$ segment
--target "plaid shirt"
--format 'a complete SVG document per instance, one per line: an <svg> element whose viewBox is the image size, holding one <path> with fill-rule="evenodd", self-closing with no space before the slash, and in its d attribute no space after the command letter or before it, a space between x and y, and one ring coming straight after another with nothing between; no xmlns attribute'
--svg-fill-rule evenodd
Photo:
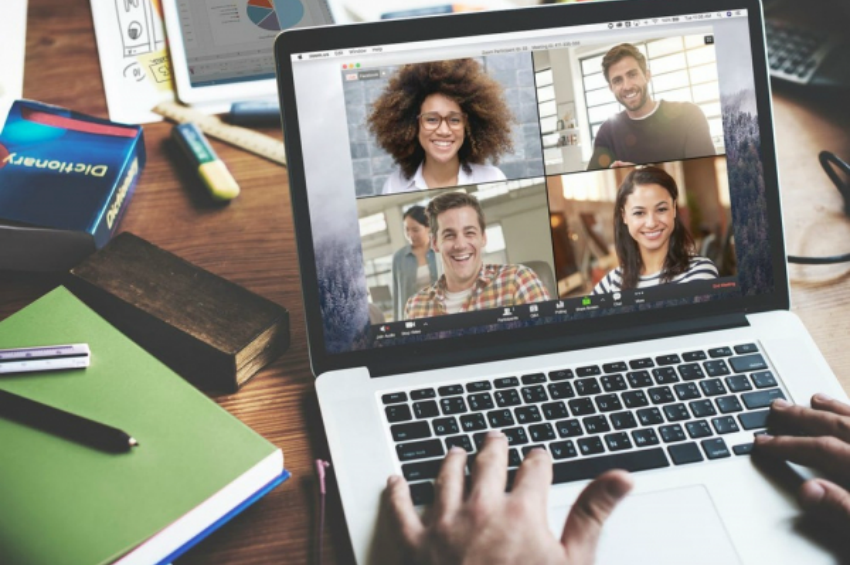
<svg viewBox="0 0 850 565"><path fill-rule="evenodd" d="M544 301L550 298L547 291L535 273L530 269L522 265L483 265L472 293L461 307L461 312L475 311ZM445 315L445 295L446 289L445 274L436 283L421 290L407 301L405 309L405 319L413 319Z"/></svg>

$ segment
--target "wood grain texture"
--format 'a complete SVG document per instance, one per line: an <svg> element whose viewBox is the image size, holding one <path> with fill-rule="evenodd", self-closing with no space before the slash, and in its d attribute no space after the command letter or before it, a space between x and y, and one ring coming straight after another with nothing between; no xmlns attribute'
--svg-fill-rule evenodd
<svg viewBox="0 0 850 565"><path fill-rule="evenodd" d="M291 345L289 351L246 384L237 394L215 397L219 404L283 450L292 478L178 561L182 564L240 564L305 563L314 561L317 510L313 458L328 456L307 354L305 329L286 169L212 139L211 143L243 189L238 199L224 207L210 203L199 180L187 168L169 140L171 124L145 125L145 141L149 159L122 227L197 265L286 307L291 313ZM840 199L817 163L817 151L826 147L850 159L850 122L846 102L836 97L813 102L786 91L775 93L776 120L788 247L793 252L850 253L850 222L840 214ZM24 96L106 118L106 108L88 0L30 0ZM846 389L850 391L850 349L847 345L850 301L846 267L830 268L792 269L794 310L801 316ZM0 272L0 319L7 317L58 284L57 277ZM338 497L331 487L324 550L326 564L353 561ZM280 132L273 128L264 132L281 138Z"/></svg>

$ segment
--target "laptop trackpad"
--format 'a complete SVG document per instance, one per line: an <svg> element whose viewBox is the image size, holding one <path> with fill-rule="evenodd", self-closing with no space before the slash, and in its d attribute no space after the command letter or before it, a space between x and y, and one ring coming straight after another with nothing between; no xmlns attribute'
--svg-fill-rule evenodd
<svg viewBox="0 0 850 565"><path fill-rule="evenodd" d="M604 527L596 564L603 565L642 564L663 565L738 564L740 560L720 518L708 491L702 484L686 487L629 496L617 508ZM551 528L560 535L568 508L562 507L550 511Z"/></svg>

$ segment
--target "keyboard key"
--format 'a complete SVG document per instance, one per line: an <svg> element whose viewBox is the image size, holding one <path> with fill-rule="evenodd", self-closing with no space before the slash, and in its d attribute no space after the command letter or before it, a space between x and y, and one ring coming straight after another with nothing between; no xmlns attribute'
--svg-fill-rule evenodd
<svg viewBox="0 0 850 565"><path fill-rule="evenodd" d="M597 376L601 374L600 366L593 365L591 366L580 367L576 369L576 374L578 378L585 377Z"/></svg>
<svg viewBox="0 0 850 565"><path fill-rule="evenodd" d="M425 482L423 483L414 483L409 485L411 497L413 504L417 506L422 505L428 505L432 503L434 499L434 490L433 483L429 482Z"/></svg>
<svg viewBox="0 0 850 565"><path fill-rule="evenodd" d="M408 404L401 404L399 405L391 405L386 407L385 410L388 422L392 423L405 421L413 419Z"/></svg>
<svg viewBox="0 0 850 565"><path fill-rule="evenodd" d="M554 460L559 460L577 457L578 454L574 445L573 441L569 440L556 442L549 444L550 451Z"/></svg>
<svg viewBox="0 0 850 565"><path fill-rule="evenodd" d="M499 378L494 380L494 386L498 389L515 387L519 387L519 380L515 377L506 377L504 378Z"/></svg>
<svg viewBox="0 0 850 565"><path fill-rule="evenodd" d="M627 408L638 408L648 406L649 402L644 392L640 390L630 391L622 393L622 401Z"/></svg>
<svg viewBox="0 0 850 565"><path fill-rule="evenodd" d="M601 377L600 381L603 388L606 392L614 392L627 390L628 386L625 380L621 374L615 374Z"/></svg>
<svg viewBox="0 0 850 565"><path fill-rule="evenodd" d="M674 367L660 367L652 370L652 373L655 378L655 380L658 385L670 384L680 381Z"/></svg>
<svg viewBox="0 0 850 565"><path fill-rule="evenodd" d="M725 443L725 441L721 438L704 439L701 443L703 449L707 457L712 460L731 456L731 455Z"/></svg>
<svg viewBox="0 0 850 565"><path fill-rule="evenodd" d="M753 447L753 443L747 443L733 446L733 452L737 455L746 455L752 453Z"/></svg>
<svg viewBox="0 0 850 565"><path fill-rule="evenodd" d="M604 446L599 436L592 436L594 437L584 438L578 440L579 451L584 455L591 455L605 452L604 451Z"/></svg>
<svg viewBox="0 0 850 565"><path fill-rule="evenodd" d="M439 473L442 463L441 459L432 460L402 465L402 473L407 481L415 481L431 479L435 479Z"/></svg>
<svg viewBox="0 0 850 565"><path fill-rule="evenodd" d="M487 425L484 415L480 414L473 414L461 416L460 419L461 427L467 432L482 430L487 429Z"/></svg>
<svg viewBox="0 0 850 565"><path fill-rule="evenodd" d="M736 345L734 348L735 352L740 355L745 354L758 352L758 349L755 343L750 343L746 344Z"/></svg>
<svg viewBox="0 0 850 565"><path fill-rule="evenodd" d="M777 383L773 375L770 371L764 371L760 372L752 373L751 377L756 388L760 389L772 387L777 386Z"/></svg>
<svg viewBox="0 0 850 565"><path fill-rule="evenodd" d="M723 397L719 397L715 399L719 410L722 414L728 414L734 412L739 412L743 410L736 396L725 396Z"/></svg>
<svg viewBox="0 0 850 565"><path fill-rule="evenodd" d="M433 388L423 389L415 390L410 392L410 399L413 401L434 398L436 397L436 393Z"/></svg>
<svg viewBox="0 0 850 565"><path fill-rule="evenodd" d="M546 378L545 374L541 373L534 373L536 374L523 375L521 378L523 384L528 385L537 384L546 382Z"/></svg>
<svg viewBox="0 0 850 565"><path fill-rule="evenodd" d="M587 417L582 420L585 429L588 434L594 434L607 432L611 430L609 423L604 415L600 415L598 416L593 416Z"/></svg>
<svg viewBox="0 0 850 565"><path fill-rule="evenodd" d="M471 411L478 411L489 410L495 407L493 401L491 394L486 392L474 394L467 397L468 404Z"/></svg>
<svg viewBox="0 0 850 565"><path fill-rule="evenodd" d="M527 404L543 402L549 400L544 387L540 385L533 386L522 388L522 396Z"/></svg>
<svg viewBox="0 0 850 565"><path fill-rule="evenodd" d="M603 364L602 368L604 373L608 374L622 372L629 370L627 366L624 362L615 362L613 363Z"/></svg>
<svg viewBox="0 0 850 565"><path fill-rule="evenodd" d="M550 420L569 417L569 414L565 404L561 401L541 405L545 419Z"/></svg>
<svg viewBox="0 0 850 565"><path fill-rule="evenodd" d="M517 421L520 424L527 424L539 422L543 419L537 406L522 406L514 409Z"/></svg>
<svg viewBox="0 0 850 565"><path fill-rule="evenodd" d="M619 398L616 394L607 394L603 395L596 396L596 404L600 412L608 412L622 409L622 405Z"/></svg>
<svg viewBox="0 0 850 565"><path fill-rule="evenodd" d="M575 396L571 382L560 382L556 383L548 384L549 396L554 400L566 398L571 398Z"/></svg>
<svg viewBox="0 0 850 565"><path fill-rule="evenodd" d="M681 363L681 360L679 356L675 354L669 354L656 357L655 360L656 364L660 366L675 365Z"/></svg>
<svg viewBox="0 0 850 565"><path fill-rule="evenodd" d="M555 426L561 438L576 437L583 435L583 431L579 422L577 419L572 419L555 422Z"/></svg>
<svg viewBox="0 0 850 565"><path fill-rule="evenodd" d="M777 388L768 390L741 394L741 398L748 409L752 410L754 409L768 407L773 400L778 399L785 399L785 396L780 389Z"/></svg>
<svg viewBox="0 0 850 565"><path fill-rule="evenodd" d="M702 418L716 415L717 412L711 400L705 399L688 403L695 418Z"/></svg>
<svg viewBox="0 0 850 565"><path fill-rule="evenodd" d="M738 418L744 430L751 430L766 427L767 420L770 410L762 410L760 411L750 412L739 414Z"/></svg>
<svg viewBox="0 0 850 565"><path fill-rule="evenodd" d="M417 419L422 419L437 416L439 415L439 409L436 402L432 400L413 403L413 405L415 414Z"/></svg>
<svg viewBox="0 0 850 565"><path fill-rule="evenodd" d="M468 436L464 435L458 435L456 436L452 436L445 438L445 442L447 450L454 446L461 447L469 453L473 452L473 447L471 442Z"/></svg>
<svg viewBox="0 0 850 565"><path fill-rule="evenodd" d="M602 391L596 378L585 378L575 381L575 386L576 390L580 396L586 396L598 394Z"/></svg>
<svg viewBox="0 0 850 565"><path fill-rule="evenodd" d="M393 439L397 442L403 442L420 439L423 439L431 436L431 432L427 422L414 422L406 424L399 424L391 426L390 428Z"/></svg>
<svg viewBox="0 0 850 565"><path fill-rule="evenodd" d="M725 394L727 393L722 381L723 380L708 380L700 381L700 386L705 396L713 396Z"/></svg>
<svg viewBox="0 0 850 565"><path fill-rule="evenodd" d="M713 433L708 423L704 420L689 422L685 424L689 436L693 439L697 439L712 436Z"/></svg>
<svg viewBox="0 0 850 565"><path fill-rule="evenodd" d="M553 371L549 373L549 379L552 381L560 381L574 378L574 374L572 370L568 369L563 370L559 370Z"/></svg>
<svg viewBox="0 0 850 565"><path fill-rule="evenodd" d="M678 424L671 424L669 425L659 427L659 431L664 442L669 443L682 441L686 440L683 428Z"/></svg>
<svg viewBox="0 0 850 565"><path fill-rule="evenodd" d="M552 440L556 438L555 432L550 423L542 423L529 426L528 431L533 442L543 442Z"/></svg>
<svg viewBox="0 0 850 565"><path fill-rule="evenodd" d="M607 455L599 457L585 458L554 464L553 469L553 484L558 484L595 478L606 471L617 468L633 472L651 469L668 467L670 464L662 448L653 448L644 450Z"/></svg>
<svg viewBox="0 0 850 565"><path fill-rule="evenodd" d="M532 445L526 446L522 448L523 456L527 457L530 451L534 449L540 449L547 450L546 445L542 444L538 444L536 445Z"/></svg>
<svg viewBox="0 0 850 565"><path fill-rule="evenodd" d="M679 403L677 404L667 405L663 407L663 409L668 421L675 422L690 419L690 414L684 404Z"/></svg>
<svg viewBox="0 0 850 565"><path fill-rule="evenodd" d="M740 431L738 426L734 418L730 416L725 416L712 419L712 424L717 433L721 435Z"/></svg>
<svg viewBox="0 0 850 565"><path fill-rule="evenodd" d="M703 362L703 365L705 369L705 373L710 377L719 377L731 374L729 368L723 359L716 360Z"/></svg>
<svg viewBox="0 0 850 565"><path fill-rule="evenodd" d="M652 407L643 409L636 411L642 426L656 425L664 422L661 412L657 409L659 408Z"/></svg>
<svg viewBox="0 0 850 565"><path fill-rule="evenodd" d="M761 354L752 354L729 359L729 363L735 372L745 372L758 371L767 369L767 365Z"/></svg>
<svg viewBox="0 0 850 565"><path fill-rule="evenodd" d="M733 355L733 351L728 347L720 347L718 348L709 349L708 352L709 357L714 358L729 357Z"/></svg>
<svg viewBox="0 0 850 565"><path fill-rule="evenodd" d="M637 423L632 413L627 411L610 414L610 420L612 425L615 430L631 429L637 427Z"/></svg>
<svg viewBox="0 0 850 565"><path fill-rule="evenodd" d="M440 400L443 415L452 415L466 412L467 408L463 397L448 397Z"/></svg>
<svg viewBox="0 0 850 565"><path fill-rule="evenodd" d="M464 393L464 388L460 385L448 385L446 386L442 386L438 388L438 392L441 397L446 396L450 396L459 395Z"/></svg>
<svg viewBox="0 0 850 565"><path fill-rule="evenodd" d="M385 394L382 397L383 404L391 404L403 402L407 402L408 398L406 392L398 392Z"/></svg>
<svg viewBox="0 0 850 565"><path fill-rule="evenodd" d="M629 361L629 367L633 370L644 369L651 368L655 366L653 360L649 358L645 358L641 359L637 359Z"/></svg>
<svg viewBox="0 0 850 565"><path fill-rule="evenodd" d="M489 432L480 432L473 434L473 440L476 446L476 448L480 450L483 446L486 440L487 434Z"/></svg>
<svg viewBox="0 0 850 565"><path fill-rule="evenodd" d="M674 386L674 390L679 400L685 401L686 400L690 400L701 397L697 384L690 382L686 383L682 383Z"/></svg>
<svg viewBox="0 0 850 565"><path fill-rule="evenodd" d="M666 386L662 387L652 388L648 390L649 397L654 404L662 404L674 402L675 398L670 388Z"/></svg>
<svg viewBox="0 0 850 565"><path fill-rule="evenodd" d="M679 465L693 463L705 460L704 459L696 443L687 443L685 444L669 446L668 451L675 465Z"/></svg>
<svg viewBox="0 0 850 565"><path fill-rule="evenodd" d="M510 448L508 454L508 467L518 467L521 465L522 461L518 451L516 448Z"/></svg>
<svg viewBox="0 0 850 565"><path fill-rule="evenodd" d="M495 410L487 413L487 419L493 428L498 428L516 425L512 414L510 410L505 409L503 410Z"/></svg>
<svg viewBox="0 0 850 565"><path fill-rule="evenodd" d="M705 352L701 351L693 351L682 354L682 358L684 362L690 362L699 361L707 359Z"/></svg>
<svg viewBox="0 0 850 565"><path fill-rule="evenodd" d="M456 434L460 431L457 424L457 420L453 417L449 418L442 418L433 420L432 424L435 434L439 436L442 435Z"/></svg>
<svg viewBox="0 0 850 565"><path fill-rule="evenodd" d="M506 390L499 390L494 393L495 394L496 402L499 407L507 407L520 405L522 402L516 389L510 389Z"/></svg>
<svg viewBox="0 0 850 565"><path fill-rule="evenodd" d="M736 375L725 378L727 388L734 393L748 391L753 389L752 385L746 375Z"/></svg>
<svg viewBox="0 0 850 565"><path fill-rule="evenodd" d="M696 363L679 365L678 370L683 381L691 381L705 378L705 376L700 365Z"/></svg>
<svg viewBox="0 0 850 565"><path fill-rule="evenodd" d="M492 384L488 381L479 381L475 382L467 383L466 388L467 392L471 393L476 392L488 391L492 389Z"/></svg>
<svg viewBox="0 0 850 565"><path fill-rule="evenodd" d="M569 408L573 416L582 416L596 413L596 411L591 398L581 398L579 399L575 399L568 401Z"/></svg>
<svg viewBox="0 0 850 565"><path fill-rule="evenodd" d="M400 461L407 461L411 460L438 457L442 457L445 452L441 441L436 439L416 442L404 443L396 445L397 454Z"/></svg>
<svg viewBox="0 0 850 565"><path fill-rule="evenodd" d="M637 430L632 431L632 435L634 443L637 447L646 447L660 444L659 440L655 432L651 427L650 428Z"/></svg>
<svg viewBox="0 0 850 565"><path fill-rule="evenodd" d="M524 428L520 427L514 428L508 428L503 430L503 432L507 438L509 445L522 445L528 443L528 438Z"/></svg>
<svg viewBox="0 0 850 565"><path fill-rule="evenodd" d="M606 435L604 438L609 450L613 452L632 448L632 444L627 433L623 432L619 432Z"/></svg>
<svg viewBox="0 0 850 565"><path fill-rule="evenodd" d="M648 371L637 371L628 373L627 374L627 378L632 388L639 388L651 386L655 383L652 380Z"/></svg>

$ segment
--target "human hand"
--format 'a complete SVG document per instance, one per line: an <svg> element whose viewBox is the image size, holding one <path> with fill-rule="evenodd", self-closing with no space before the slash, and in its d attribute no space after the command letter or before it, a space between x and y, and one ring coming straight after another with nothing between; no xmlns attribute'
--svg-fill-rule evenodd
<svg viewBox="0 0 850 565"><path fill-rule="evenodd" d="M547 521L547 497L552 478L552 459L546 450L536 449L529 452L518 471L511 492L506 494L508 447L507 438L499 431L488 434L471 470L471 485L468 493L464 494L464 468L468 455L462 448L454 448L447 454L435 484L435 502L423 519L414 509L407 482L400 476L389 477L387 491L391 515L407 554L405 561L423 565L438 564L534 564L539 563L589 565L593 563L602 526L617 504L632 488L631 477L624 471L610 471L599 477L584 489L570 511L560 541L552 535Z"/></svg>
<svg viewBox="0 0 850 565"><path fill-rule="evenodd" d="M610 166L610 168L624 167L629 166L635 166L635 164L630 162L615 160Z"/></svg>
<svg viewBox="0 0 850 565"><path fill-rule="evenodd" d="M794 462L820 471L835 481L817 478L806 481L799 487L798 498L801 505L810 515L846 532L850 527L850 493L844 488L850 484L850 405L817 393L811 400L811 408L793 405L783 400L777 400L772 403L768 424L771 435L755 436L754 453Z"/></svg>

